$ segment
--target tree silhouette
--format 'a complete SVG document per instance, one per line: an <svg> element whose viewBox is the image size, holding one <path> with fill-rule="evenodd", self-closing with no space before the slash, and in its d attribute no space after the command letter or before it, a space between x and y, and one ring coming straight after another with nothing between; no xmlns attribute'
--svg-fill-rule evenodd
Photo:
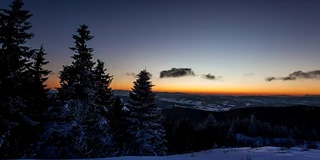
<svg viewBox="0 0 320 160"><path fill-rule="evenodd" d="M21 0L14 0L8 9L1 9L0 12L0 85L0 143L0 154L1 158L15 158L28 157L29 148L32 143L34 143L30 137L32 137L32 133L28 132L24 134L20 134L27 129L29 129L38 124L32 118L29 111L32 107L30 104L30 92L29 88L30 80L30 70L32 63L30 60L34 53L35 52L26 45L27 41L33 37L33 33L29 32L31 25L28 20L32 15L29 11L22 8L24 4Z"/></svg>
<svg viewBox="0 0 320 160"><path fill-rule="evenodd" d="M109 154L108 148L111 141L111 137L108 132L109 130L107 117L103 115L105 107L109 107L104 104L96 103L96 98L100 96L98 92L101 88L101 76L105 75L101 73L97 74L94 68L95 64L92 59L92 55L93 49L87 46L87 42L93 38L90 33L87 25L81 25L77 30L77 34L73 36L75 46L69 48L76 53L72 56L73 60L71 65L63 66L63 69L60 73L60 80L61 88L58 89L61 103L60 109L56 112L54 121L59 124L55 128L58 137L54 145L59 150L53 154L58 154L58 158L77 158L100 157L104 157ZM101 62L99 62L98 68L103 66ZM55 157L47 157L50 158L57 158Z"/></svg>
<svg viewBox="0 0 320 160"><path fill-rule="evenodd" d="M131 138L129 143L132 145L131 154L138 155L165 155L166 150L164 136L165 138L165 132L161 123L161 110L156 106L155 101L155 93L152 92L152 88L153 86L150 79L150 73L144 70L138 74L132 90L129 95L130 99L128 107L129 113L126 119L128 123L127 126L127 131Z"/></svg>

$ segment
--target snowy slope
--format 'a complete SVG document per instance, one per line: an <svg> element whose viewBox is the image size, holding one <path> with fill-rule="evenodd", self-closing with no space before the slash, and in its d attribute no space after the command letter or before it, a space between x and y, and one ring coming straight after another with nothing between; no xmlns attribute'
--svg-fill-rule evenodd
<svg viewBox="0 0 320 160"><path fill-rule="evenodd" d="M301 148L294 148L287 150L282 150L278 147L261 147L259 148L238 148L218 149L210 150L199 152L186 154L161 157L134 157L134 156L110 158L106 158L106 160L250 160L246 158L249 157L253 160L320 160L320 150L310 150L306 151Z"/></svg>

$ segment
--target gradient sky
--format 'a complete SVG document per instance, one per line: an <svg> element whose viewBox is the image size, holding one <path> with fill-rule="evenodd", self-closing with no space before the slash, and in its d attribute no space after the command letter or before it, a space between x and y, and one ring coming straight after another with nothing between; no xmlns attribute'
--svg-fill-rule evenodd
<svg viewBox="0 0 320 160"><path fill-rule="evenodd" d="M89 43L94 49L94 59L98 58L104 60L109 73L115 77L112 83L113 89L130 89L135 78L126 73L137 73L145 68L153 75L154 90L159 91L235 94L289 94L293 95L320 94L320 79L301 79L290 81L278 80L267 82L265 77L284 77L296 71L308 72L320 69L320 0L254 0L248 1L210 0L206 1L198 0L189 1L185 0L105 0L26 0L24 9L29 9L34 16L30 20L33 26L31 31L35 33L35 37L28 44L33 47L39 47L42 42L48 54L47 59L51 62L47 67L55 73L50 76L48 83L50 87L59 87L58 71L62 70L62 65L67 65L71 63L71 57L74 53L68 48L74 45L72 36L80 24L88 24L94 39ZM158 78L161 70L168 70L174 67L179 68L191 68L195 75L177 78ZM208 73L222 77L217 80L204 79L202 75ZM10 4L11 0L0 0L0 8L6 8Z"/></svg>

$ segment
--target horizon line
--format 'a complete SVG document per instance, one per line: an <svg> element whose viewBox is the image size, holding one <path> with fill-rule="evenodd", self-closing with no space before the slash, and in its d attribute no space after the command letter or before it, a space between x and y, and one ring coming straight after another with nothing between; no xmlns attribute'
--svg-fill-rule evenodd
<svg viewBox="0 0 320 160"><path fill-rule="evenodd" d="M233 92L228 93L210 92L198 92L174 91L169 91L155 90L152 92L159 93L173 93L186 94L193 95L191 94L200 95L208 95L225 96L288 96L295 97L312 96L320 96L320 94L281 94L263 93L231 93ZM114 91L126 91L130 92L132 90L124 89L111 89ZM57 88L50 88L50 90L57 90Z"/></svg>

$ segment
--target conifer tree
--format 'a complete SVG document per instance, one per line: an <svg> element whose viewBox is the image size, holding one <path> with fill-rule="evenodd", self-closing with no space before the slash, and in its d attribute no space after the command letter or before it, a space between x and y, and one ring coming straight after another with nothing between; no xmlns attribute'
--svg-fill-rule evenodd
<svg viewBox="0 0 320 160"><path fill-rule="evenodd" d="M95 103L102 106L103 107L104 115L107 116L108 106L111 106L113 93L111 88L110 85L113 79L107 72L106 74L106 70L104 66L104 62L98 59L96 67L94 69L94 73L96 77L97 83L97 96L95 100Z"/></svg>
<svg viewBox="0 0 320 160"><path fill-rule="evenodd" d="M129 113L126 118L127 122L127 132L131 137L129 142L132 146L131 150L131 154L138 155L165 155L166 150L164 136L165 138L165 131L161 123L161 110L156 106L155 101L155 94L152 90L153 86L150 79L150 73L144 70L139 73L132 89L129 95L130 99L128 107Z"/></svg>
<svg viewBox="0 0 320 160"><path fill-rule="evenodd" d="M0 12L0 85L0 154L1 158L21 158L28 157L27 152L32 142L28 137L30 137L30 133L20 134L25 130L38 124L31 118L29 110L31 106L27 104L30 99L28 87L30 83L29 79L31 63L30 59L34 53L32 49L25 44L33 37L33 33L30 32L31 25L28 20L32 15L29 11L22 8L24 4L21 0L14 0L8 9L1 9Z"/></svg>
<svg viewBox="0 0 320 160"><path fill-rule="evenodd" d="M226 138L226 144L229 145L234 145L236 142L237 141L235 137L235 130L234 132L235 128L235 121L232 121L232 122L227 133Z"/></svg>
<svg viewBox="0 0 320 160"><path fill-rule="evenodd" d="M216 126L217 124L217 122L215 118L212 114L213 113L210 113L207 118L204 122L204 127L207 128L212 128Z"/></svg>
<svg viewBox="0 0 320 160"><path fill-rule="evenodd" d="M92 97L92 93L85 92L87 88L93 88L95 84L91 83L94 78L93 72L93 68L95 63L93 62L92 57L93 48L89 48L86 43L91 40L93 37L88 29L88 25L81 25L77 30L78 35L73 35L73 39L75 40L75 46L69 48L76 53L72 57L74 60L71 65L67 66L63 66L63 71L60 72L60 81L61 89L59 89L60 100L68 100L73 98L82 99L93 98L87 96L91 95ZM89 91L92 92L92 90Z"/></svg>
<svg viewBox="0 0 320 160"><path fill-rule="evenodd" d="M87 42L93 38L90 33L87 25L82 25L77 30L77 35L73 35L73 39L75 40L75 46L69 48L76 53L72 57L74 61L68 66L63 66L63 71L60 72L60 79L61 88L58 89L60 98L62 105L58 113L55 114L59 119L53 127L55 130L51 134L56 135L59 140L51 149L53 148L57 149L56 157L47 157L50 158L78 158L99 157L103 157L109 154L108 149L111 141L110 136L108 133L108 123L106 117L102 115L103 111L103 105L95 103L99 88L100 81L97 78L94 68L95 64L92 59L92 55L93 49L87 46Z"/></svg>
<svg viewBox="0 0 320 160"><path fill-rule="evenodd" d="M194 140L194 133L193 128L191 123L188 119L182 118L180 119L175 121L175 123L173 127L172 136L172 150L176 153L185 153L187 150L188 152L192 151L192 148L194 148L195 141Z"/></svg>
<svg viewBox="0 0 320 160"><path fill-rule="evenodd" d="M118 96L117 95L114 99L114 101L109 110L110 120L110 127L114 130L116 131L114 132L119 132L119 127L121 127L121 123L123 122L123 116L124 112L123 107L123 103L120 97Z"/></svg>
<svg viewBox="0 0 320 160"><path fill-rule="evenodd" d="M119 96L115 96L117 97L114 97L113 102L108 111L108 115L109 121L110 131L113 136L113 143L112 141L113 146L112 149L114 150L113 153L114 156L119 156L123 155L124 150L125 134L125 115L126 111L124 107L124 105L121 98Z"/></svg>
<svg viewBox="0 0 320 160"><path fill-rule="evenodd" d="M33 62L30 71L31 76L30 77L31 84L29 85L31 100L33 107L32 108L32 113L34 117L37 121L43 121L44 117L44 113L47 111L48 103L48 92L50 89L44 84L48 78L49 75L51 71L48 70L43 67L50 62L46 61L44 56L46 55L43 45L41 45L39 50L35 52L35 53L32 58Z"/></svg>
<svg viewBox="0 0 320 160"><path fill-rule="evenodd" d="M248 132L250 136L255 136L257 131L256 126L256 119L254 115L251 115L249 121L248 128Z"/></svg>
<svg viewBox="0 0 320 160"><path fill-rule="evenodd" d="M201 142L201 146L205 146L207 148L212 148L214 145L216 141L217 137L217 133L216 129L218 125L216 120L212 113L210 113L207 117L206 119L202 124L201 136L199 137Z"/></svg>
<svg viewBox="0 0 320 160"><path fill-rule="evenodd" d="M28 110L30 116L36 121L40 123L33 127L31 127L29 132L32 133L30 138L35 143L30 146L28 151L29 157L38 157L37 153L40 147L40 142L42 144L41 135L44 131L45 133L44 126L48 120L46 114L48 110L49 104L48 91L51 90L45 87L48 87L44 84L48 77L51 72L43 67L50 62L45 60L46 53L42 44L39 49L38 49L32 57L33 62L30 71L30 76L29 80L30 84L28 85L29 89L29 97L30 97L28 106L30 106Z"/></svg>

